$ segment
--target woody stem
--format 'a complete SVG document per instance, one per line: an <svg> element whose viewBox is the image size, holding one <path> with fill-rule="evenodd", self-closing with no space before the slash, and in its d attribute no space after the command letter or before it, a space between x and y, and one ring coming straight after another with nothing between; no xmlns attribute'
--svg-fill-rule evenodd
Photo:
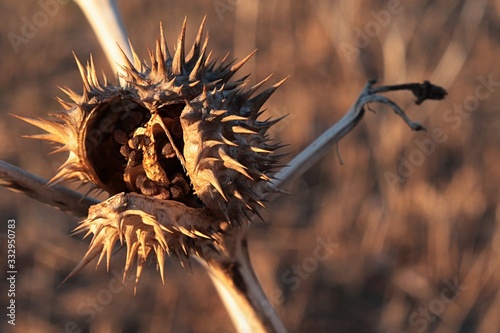
<svg viewBox="0 0 500 333"><path fill-rule="evenodd" d="M123 56L120 47L128 58L132 59L130 47L128 42L126 30L123 23L115 0L75 0L83 12L89 22L97 37L101 46L105 53L109 63L112 67L114 72L120 74L124 74L123 67ZM120 78L120 83L124 84L123 78Z"/></svg>
<svg viewBox="0 0 500 333"><path fill-rule="evenodd" d="M249 256L247 242L247 233L245 227L235 231L235 235L229 235L225 240L226 247L223 253L212 253L206 256L205 260L198 260L205 267L230 315L234 325L239 333L286 333L287 331L269 300L266 296L254 271Z"/></svg>

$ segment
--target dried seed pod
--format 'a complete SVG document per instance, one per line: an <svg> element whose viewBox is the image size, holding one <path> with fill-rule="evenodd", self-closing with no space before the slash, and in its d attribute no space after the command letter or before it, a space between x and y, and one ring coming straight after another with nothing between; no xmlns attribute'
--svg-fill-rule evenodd
<svg viewBox="0 0 500 333"><path fill-rule="evenodd" d="M162 280L164 279L164 264L165 254L176 256L184 265L189 257L189 251L184 250L188 245L192 247L188 250L202 252L203 247L207 246L211 247L218 242L218 235L213 230L213 221L210 215L206 210L187 207L181 203L171 200L159 200L146 196L133 193L120 193L99 204L90 208L88 218L81 223L79 227L75 229L76 233L86 232L84 238L91 234L95 234L89 249L82 260L73 270L65 280L74 275L99 255L98 265L105 256L108 269L116 241L127 245L127 254L123 279L130 272L134 260L137 260L136 277L136 282L138 281L147 258L151 252L155 255Z"/></svg>
<svg viewBox="0 0 500 333"><path fill-rule="evenodd" d="M79 267L85 264L99 252L108 256L117 238L128 245L126 273L133 258L138 258L138 276L148 254L153 250L156 254L162 271L163 253L184 253L187 259L192 252L203 257L202 247L197 242L219 246L215 240L221 223L237 225L250 219L251 212L257 213L279 158L274 152L280 146L269 143L268 129L279 120L259 120L260 108L283 81L251 97L268 79L244 91L245 78L230 82L232 77L253 53L237 63L211 61L207 50L208 38L203 39L203 22L190 52L185 55L185 39L186 23L184 22L174 53L170 53L160 25L160 36L154 52L149 51L150 65L140 61L138 55L133 51L133 63L124 56L127 86L116 86L98 80L92 58L85 68L77 59L83 83L82 96L68 89L63 89L73 102L59 101L66 111L55 114L56 121L37 119L20 118L49 132L32 137L58 142L64 146L57 151L69 151L69 157L51 183L69 180L81 180L109 193L111 198L94 208L89 216L78 229L94 234L91 247ZM164 222L164 215L153 214L155 204L164 209L172 205L178 210L209 212L211 224L201 227L184 219L170 217ZM164 241L165 234L158 230L166 230L175 241ZM139 216L142 223L135 224L133 216Z"/></svg>

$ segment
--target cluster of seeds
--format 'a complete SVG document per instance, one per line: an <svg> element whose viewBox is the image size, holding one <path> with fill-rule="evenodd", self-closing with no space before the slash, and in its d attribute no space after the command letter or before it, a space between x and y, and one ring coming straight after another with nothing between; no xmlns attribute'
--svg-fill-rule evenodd
<svg viewBox="0 0 500 333"><path fill-rule="evenodd" d="M189 180L182 171L177 171L178 168L162 168L166 171L166 175L160 180L149 179L143 165L145 153L151 145L151 139L147 136L143 134L131 135L131 137L121 129L116 129L113 133L113 138L116 143L120 145L120 152L123 156L126 164L125 171L125 177L134 174L130 182L126 182L130 191L165 200L175 200L181 202L192 199L194 194L189 184ZM166 137L155 142L154 149L160 166L175 166L179 163L173 147Z"/></svg>

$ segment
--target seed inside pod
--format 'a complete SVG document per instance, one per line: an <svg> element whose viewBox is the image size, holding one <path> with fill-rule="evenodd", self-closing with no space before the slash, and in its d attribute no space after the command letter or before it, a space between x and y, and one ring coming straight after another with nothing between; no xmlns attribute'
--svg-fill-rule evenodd
<svg viewBox="0 0 500 333"><path fill-rule="evenodd" d="M155 182L147 178L146 174L142 174L137 177L136 181L136 185L142 194L149 196L153 196L159 193L160 191L159 186L154 183Z"/></svg>
<svg viewBox="0 0 500 333"><path fill-rule="evenodd" d="M113 133L113 137L115 141L116 142L122 145L123 145L127 144L128 140L128 135L124 131L120 129L116 129Z"/></svg>
<svg viewBox="0 0 500 333"><path fill-rule="evenodd" d="M127 137L127 124L126 120L143 119L148 117L149 111L132 100L121 96L110 97L106 102L101 102L95 101L96 105L91 102L97 98L90 99L89 103L78 107L82 109L88 108L92 110L85 125L82 137L85 143L83 154L87 157L85 167L91 179L100 187L104 189L111 194L115 194L121 192L126 191L126 185L123 179L123 174L126 164L122 156L125 151L121 151L121 146L126 143Z"/></svg>
<svg viewBox="0 0 500 333"><path fill-rule="evenodd" d="M134 135L132 139L128 141L129 147L133 149L139 149L142 144L144 144L146 137L144 134L136 134L138 135Z"/></svg>
<svg viewBox="0 0 500 333"><path fill-rule="evenodd" d="M173 179L171 180L172 184L180 187L185 195L187 195L191 190L190 186L184 174L178 172L173 175Z"/></svg>
<svg viewBox="0 0 500 333"><path fill-rule="evenodd" d="M163 147L161 153L165 158L174 158L176 155L174 150L172 146L168 141Z"/></svg>
<svg viewBox="0 0 500 333"><path fill-rule="evenodd" d="M156 198L162 200L167 200L171 199L171 195L169 191L165 187L164 189L163 187L159 189L159 193L153 196Z"/></svg>
<svg viewBox="0 0 500 333"><path fill-rule="evenodd" d="M130 165L132 167L139 165L142 163L143 154L142 151L138 150L131 150L128 156L128 165Z"/></svg>
<svg viewBox="0 0 500 333"><path fill-rule="evenodd" d="M177 200L183 197L184 194L182 188L179 186L175 185L171 187L170 186L170 191L172 199Z"/></svg>
<svg viewBox="0 0 500 333"><path fill-rule="evenodd" d="M128 145L122 145L120 148L120 154L122 154L128 161L130 153L133 151Z"/></svg>

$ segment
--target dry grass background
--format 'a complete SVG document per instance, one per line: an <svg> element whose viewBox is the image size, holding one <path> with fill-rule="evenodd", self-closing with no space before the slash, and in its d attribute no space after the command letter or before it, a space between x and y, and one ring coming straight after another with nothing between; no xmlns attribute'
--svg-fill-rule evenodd
<svg viewBox="0 0 500 333"><path fill-rule="evenodd" d="M381 83L390 84L428 79L449 89L447 100L414 106L410 95L394 97L413 119L421 121L429 131L414 133L388 109L372 107L377 113L368 112L361 125L339 144L344 166L340 165L334 151L291 186L292 195L273 202L265 218L271 223L255 225L250 236L252 260L265 289L291 332L500 332L500 226L499 181L500 177L499 122L500 86L494 86L489 96L474 103L477 90L484 95L478 76L500 82L499 54L500 2L492 0L394 1L240 1L218 0L194 1L118 1L133 44L143 57L158 35L158 21L163 20L170 46L175 41L184 16L188 16L188 41L192 41L202 17L206 14L211 48L220 58L229 52L239 59L257 47L259 51L240 74L252 73L251 84L274 72L274 82L291 73L291 79L266 103L271 116L290 115L275 130L276 137L289 145L291 157L342 116L369 78L378 77ZM113 257L110 273L89 267L59 288L59 284L85 253L88 240L67 236L79 220L0 187L2 232L9 217L17 219L17 326L7 325L3 309L0 332L235 332L231 322L205 272L194 263L191 274L172 261L167 264L165 286L152 264L144 273L136 297L129 281L122 289L115 278L122 273L123 250ZM7 36L8 32L20 33L23 16L30 20L41 8L38 3L23 1L1 3L0 32L0 158L46 178L53 176L63 156L46 156L52 149L47 143L19 138L37 131L8 115L42 116L59 108L52 96L61 96L57 85L80 89L79 75L71 53L72 49L83 60L92 52L98 66L111 76L108 64L88 24L74 2L61 5L58 12L15 54ZM335 250L323 260L313 258L319 238L336 242ZM436 129L442 132L433 152L425 156L418 142L428 142ZM400 4L383 25L378 24L372 13L390 9L389 3ZM387 182L386 173L398 174L398 167L405 175L400 183ZM371 34L362 46L356 42L357 28ZM6 306L6 280L2 277L1 308ZM402 160L415 162L412 171L402 169ZM4 241L0 266L5 272ZM458 112L464 103L470 111Z"/></svg>

